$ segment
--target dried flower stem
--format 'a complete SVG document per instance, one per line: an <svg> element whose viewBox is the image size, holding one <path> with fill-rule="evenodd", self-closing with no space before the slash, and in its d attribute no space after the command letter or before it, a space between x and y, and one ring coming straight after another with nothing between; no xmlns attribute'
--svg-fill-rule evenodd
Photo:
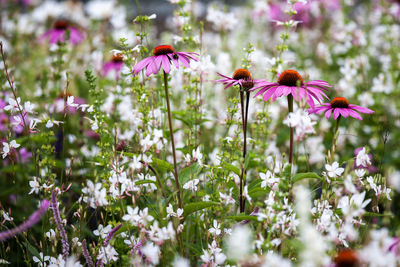
<svg viewBox="0 0 400 267"><path fill-rule="evenodd" d="M5 232L0 232L0 242L4 241L17 235L21 233L26 231L40 221L41 217L45 214L48 209L50 204L48 200L44 199L41 203L40 208L31 215L28 220L25 221L25 222L18 226L12 229L4 231Z"/></svg>
<svg viewBox="0 0 400 267"><path fill-rule="evenodd" d="M170 105L168 89L168 74L164 72L164 83L167 106L168 122L169 123L170 137L172 149L174 166L174 175L177 193L178 200L178 204L179 208L183 207L181 196L180 187L178 176L177 164L176 159L176 153L174 140L174 136L172 124L172 119Z"/></svg>

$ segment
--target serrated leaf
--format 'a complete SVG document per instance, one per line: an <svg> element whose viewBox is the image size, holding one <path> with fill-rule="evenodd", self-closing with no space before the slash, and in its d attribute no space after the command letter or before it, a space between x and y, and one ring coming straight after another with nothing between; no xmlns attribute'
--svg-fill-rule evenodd
<svg viewBox="0 0 400 267"><path fill-rule="evenodd" d="M294 183L301 180L306 179L318 179L322 181L323 181L323 178L316 174L317 173L312 172L308 172L306 173L299 173L293 176L292 178L292 182Z"/></svg>
<svg viewBox="0 0 400 267"><path fill-rule="evenodd" d="M194 212L207 208L218 205L220 205L220 203L218 202L194 202L196 203L191 203L185 206L184 208L184 212L183 214L185 218L187 216Z"/></svg>
<svg viewBox="0 0 400 267"><path fill-rule="evenodd" d="M240 221L246 220L249 221L253 221L258 222L258 220L256 216L246 215L242 215L238 214L240 215L228 216L227 216L222 219L226 219Z"/></svg>

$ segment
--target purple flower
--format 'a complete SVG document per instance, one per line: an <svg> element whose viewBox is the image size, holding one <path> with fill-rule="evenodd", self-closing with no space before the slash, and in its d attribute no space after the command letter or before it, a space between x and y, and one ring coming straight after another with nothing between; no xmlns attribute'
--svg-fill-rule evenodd
<svg viewBox="0 0 400 267"><path fill-rule="evenodd" d="M69 245L67 235L65 230L62 224L59 210L58 205L57 197L58 193L57 189L52 190L51 199L51 207L53 211L53 216L57 226L57 228L61 237L61 239L63 250L62 248L63 254L63 258L66 259L69 255Z"/></svg>
<svg viewBox="0 0 400 267"><path fill-rule="evenodd" d="M69 25L69 23L65 20L59 20L54 23L54 24L53 28L44 33L40 38L41 43L44 39L48 39L51 44L56 44L59 42L65 42L66 40L67 34L66 36L67 30L69 33L69 41L73 46L82 42L84 36L83 33L76 28Z"/></svg>
<svg viewBox="0 0 400 267"><path fill-rule="evenodd" d="M258 89L261 89L255 94L254 98L255 97L263 93L263 101L268 101L271 97L274 102L278 97L292 95L297 102L305 98L309 106L314 107L314 101L322 102L320 101L324 98L329 99L323 91L332 86L325 81L319 80L315 80L304 83L302 77L297 71L293 70L286 70L280 74L277 82L273 82L261 81L256 86L251 89L251 91Z"/></svg>
<svg viewBox="0 0 400 267"><path fill-rule="evenodd" d="M225 85L227 85L223 88L226 89L232 86L239 85L243 88L248 89L254 87L252 86L262 80L253 80L250 73L247 69L238 69L233 73L232 77L230 77L217 73L219 75L224 78L223 79L215 80L215 82L220 82L224 84Z"/></svg>
<svg viewBox="0 0 400 267"><path fill-rule="evenodd" d="M325 111L325 117L328 119L331 115L333 113L335 121L340 115L346 118L350 116L357 119L362 120L361 116L358 112L362 113L371 114L375 112L367 108L355 105L349 103L347 99L343 97L336 97L329 103L324 103L317 107L309 109L308 111L310 114L313 113L319 114Z"/></svg>
<svg viewBox="0 0 400 267"><path fill-rule="evenodd" d="M176 68L179 68L179 62L186 67L190 68L190 59L197 61L199 60L195 57L199 54L190 52L176 52L172 46L168 45L161 45L154 48L153 52L154 56L149 57L142 60L134 66L133 70L134 76L144 69L146 69L146 77L152 74L156 74L162 68L165 73L169 73L171 68L171 61L173 62Z"/></svg>
<svg viewBox="0 0 400 267"><path fill-rule="evenodd" d="M107 74L111 71L115 71L117 79L123 66L123 55L120 53L115 54L110 61L104 63L102 67L102 71L101 74L103 77L108 75Z"/></svg>
<svg viewBox="0 0 400 267"><path fill-rule="evenodd" d="M45 214L50 205L49 201L45 199L41 203L40 208L31 215L28 220L23 223L20 225L12 229L2 232L0 232L0 241L3 241L15 236L16 235L26 231L40 221L41 217Z"/></svg>

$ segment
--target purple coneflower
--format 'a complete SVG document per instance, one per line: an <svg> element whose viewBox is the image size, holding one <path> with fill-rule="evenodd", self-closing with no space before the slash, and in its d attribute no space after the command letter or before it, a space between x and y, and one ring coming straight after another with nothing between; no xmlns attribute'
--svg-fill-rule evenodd
<svg viewBox="0 0 400 267"><path fill-rule="evenodd" d="M329 103L324 103L317 107L309 109L308 111L310 114L313 113L319 114L325 111L325 116L328 120L333 112L333 115L335 120L340 116L346 117L350 116L357 119L362 120L361 116L358 112L362 113L371 114L375 112L367 108L351 104L349 102L346 98L342 97L336 97Z"/></svg>
<svg viewBox="0 0 400 267"><path fill-rule="evenodd" d="M14 228L0 233L0 241L3 241L15 236L16 235L26 231L40 221L41 217L45 214L49 207L50 203L48 200L43 200L41 203L40 208L31 215L28 220L23 223L20 225Z"/></svg>
<svg viewBox="0 0 400 267"><path fill-rule="evenodd" d="M198 53L188 52L176 52L172 46L168 45L161 45L154 48L153 53L154 56L151 56L142 60L136 64L133 70L134 75L137 75L141 70L146 69L146 76L153 74L157 74L161 67L164 71L164 72L168 74L171 68L171 61L173 62L176 68L179 68L179 61L186 67L190 67L190 59L197 61L198 59L194 56L198 56Z"/></svg>
<svg viewBox="0 0 400 267"><path fill-rule="evenodd" d="M115 71L116 75L116 77L119 77L119 74L123 66L124 58L122 54L120 53L116 53L118 54L113 55L110 61L104 63L102 67L102 76L107 76L107 74L111 71Z"/></svg>
<svg viewBox="0 0 400 267"><path fill-rule="evenodd" d="M240 89L241 113L243 129L243 161L245 160L247 152L247 123L249 104L250 94L251 88L253 88L255 84L262 80L253 80L250 72L246 69L238 69L233 73L232 78L218 73L223 79L216 80L215 82L220 82L225 85L224 90L232 86L239 85ZM243 178L246 173L246 171L243 164L241 165L240 186L240 193L239 198L240 208L240 212L244 212L245 206L245 198L243 194L243 189L245 186L245 182ZM246 93L246 98L244 95L244 90Z"/></svg>
<svg viewBox="0 0 400 267"><path fill-rule="evenodd" d="M225 85L227 85L223 88L226 89L232 86L238 85L242 88L245 89L249 89L253 87L255 83L262 80L253 80L250 73L247 69L238 69L233 73L232 77L229 77L222 74L218 73L217 74L224 78L222 79L217 80L214 82L220 82L224 84Z"/></svg>
<svg viewBox="0 0 400 267"><path fill-rule="evenodd" d="M265 81L261 82L258 82L258 85L252 88L251 91L258 89L261 89L255 94L254 98L255 97L263 93L263 101L268 101L271 97L274 102L278 97L292 95L297 102L303 99L306 99L308 105L312 107L314 106L314 101L320 102L324 98L329 99L323 91L329 89L326 89L332 86L325 81L319 80L315 80L304 83L303 79L297 71L293 70L286 70L280 74L277 82L269 82Z"/></svg>
<svg viewBox="0 0 400 267"><path fill-rule="evenodd" d="M51 44L56 44L59 42L65 42L67 35L66 37L67 30L69 33L69 41L73 46L82 42L84 36L82 32L77 29L77 28L70 26L67 20L59 20L54 23L53 28L44 33L40 38L40 41L43 41L44 39L48 39Z"/></svg>

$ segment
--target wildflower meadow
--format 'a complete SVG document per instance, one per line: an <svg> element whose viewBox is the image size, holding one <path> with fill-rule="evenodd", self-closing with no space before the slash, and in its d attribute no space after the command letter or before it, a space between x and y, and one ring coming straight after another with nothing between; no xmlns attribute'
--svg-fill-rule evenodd
<svg viewBox="0 0 400 267"><path fill-rule="evenodd" d="M298 267L395 267L400 265L400 0L259 0L237 1L164 0L155 1L93 0L86 1L0 0L0 266L83 266L94 267L109 266Z"/></svg>

